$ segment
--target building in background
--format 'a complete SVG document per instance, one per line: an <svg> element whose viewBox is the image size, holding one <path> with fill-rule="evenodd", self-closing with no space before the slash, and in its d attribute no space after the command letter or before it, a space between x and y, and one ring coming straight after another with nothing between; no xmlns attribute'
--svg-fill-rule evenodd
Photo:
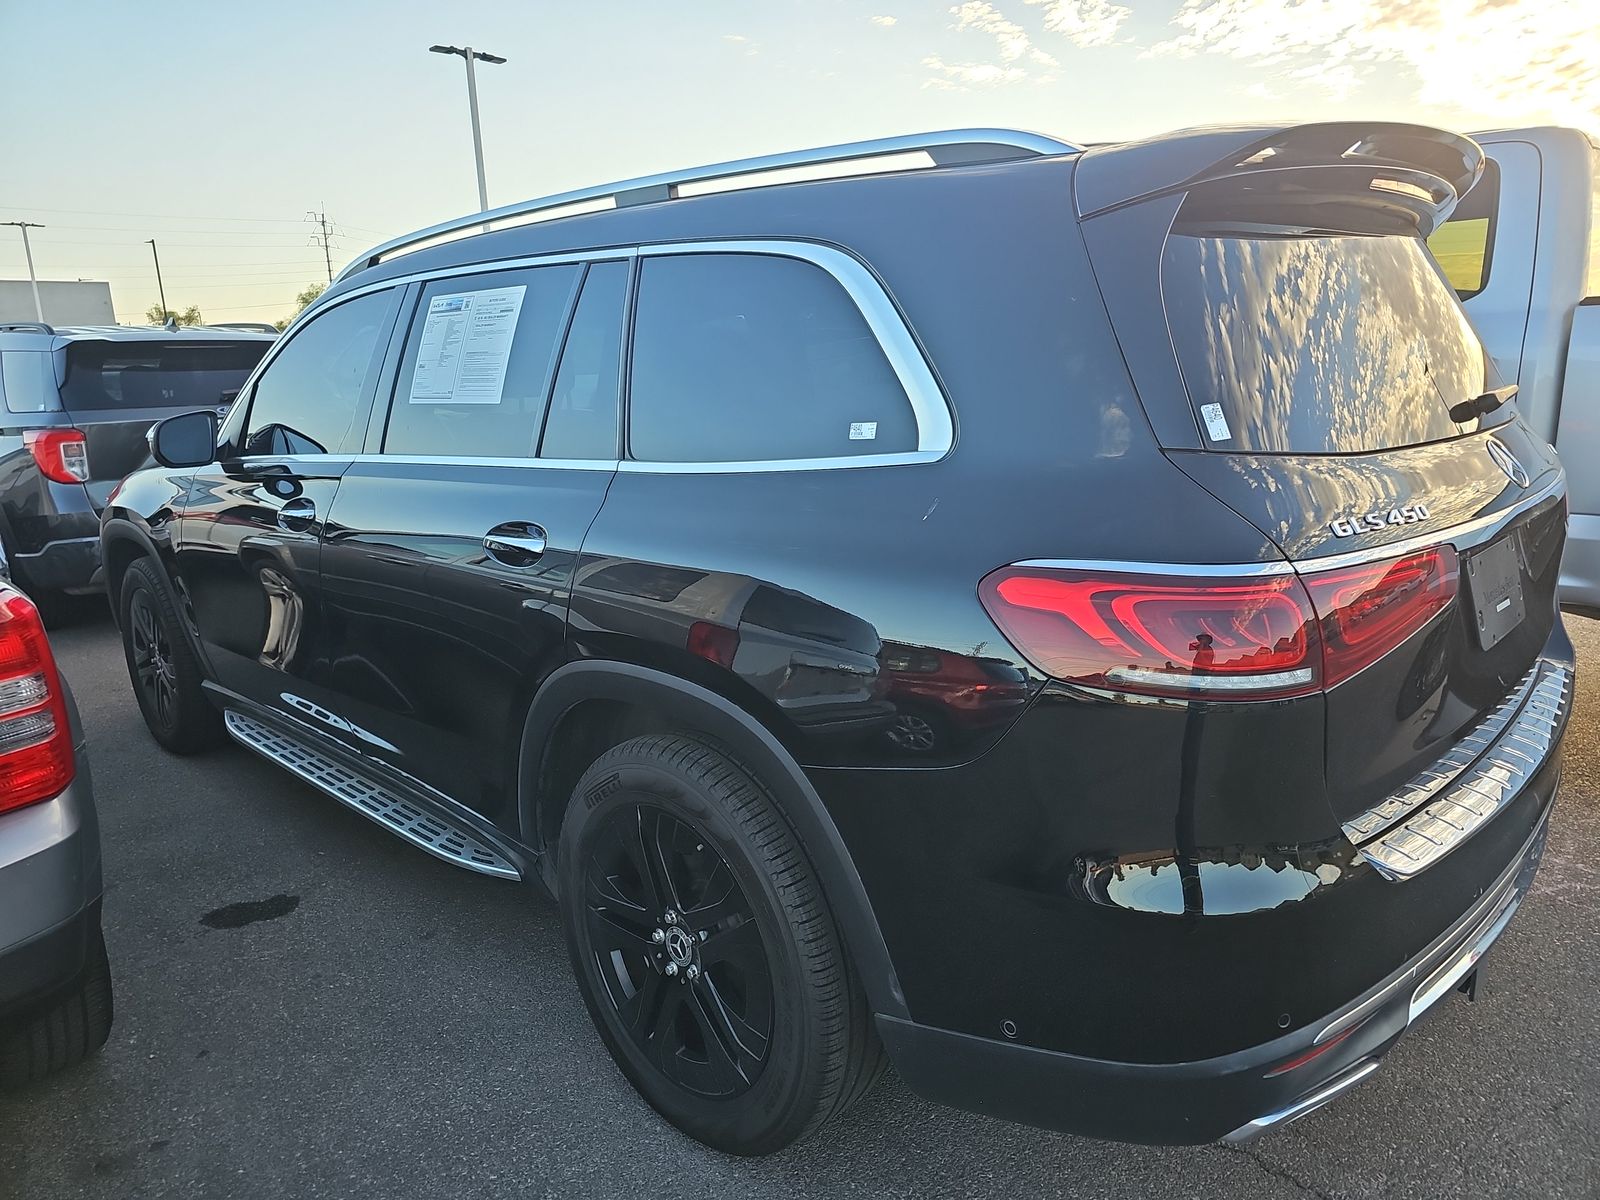
<svg viewBox="0 0 1600 1200"><path fill-rule="evenodd" d="M45 322L56 325L114 325L116 321L109 282L100 281L53 281L39 280L38 284L40 304ZM0 279L0 323L33 321L37 320L32 288L28 279L14 280Z"/></svg>

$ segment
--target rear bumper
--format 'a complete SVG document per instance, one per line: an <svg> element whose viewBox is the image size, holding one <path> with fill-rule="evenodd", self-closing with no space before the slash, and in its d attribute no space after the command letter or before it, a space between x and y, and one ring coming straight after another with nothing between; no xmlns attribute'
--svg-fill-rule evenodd
<svg viewBox="0 0 1600 1200"><path fill-rule="evenodd" d="M98 830L86 758L79 749L77 776L65 791L52 800L0 816L0 1017L28 1006L78 977L99 924L102 877Z"/></svg>
<svg viewBox="0 0 1600 1200"><path fill-rule="evenodd" d="M1560 767L1553 762L1530 786L1541 795L1542 811L1525 845L1490 888L1428 948L1350 1004L1272 1042L1206 1061L1166 1064L1127 1063L1093 1059L945 1030L879 1015L876 1023L898 1071L915 1092L935 1102L1027 1124L1116 1140L1160 1144L1241 1143L1312 1112L1367 1078L1406 1028L1467 979L1510 920L1528 890L1544 847ZM1273 1075L1273 1069L1331 1043L1332 1047L1301 1067Z"/></svg>
<svg viewBox="0 0 1600 1200"><path fill-rule="evenodd" d="M97 534L86 537L76 536L46 543L41 550L30 554L19 553L14 556L12 568L28 588L38 591L95 591L103 586L100 540Z"/></svg>

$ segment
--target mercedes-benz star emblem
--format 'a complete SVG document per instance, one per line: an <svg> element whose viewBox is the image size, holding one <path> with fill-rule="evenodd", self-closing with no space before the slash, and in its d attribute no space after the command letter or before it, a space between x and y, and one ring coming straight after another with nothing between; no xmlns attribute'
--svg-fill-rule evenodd
<svg viewBox="0 0 1600 1200"><path fill-rule="evenodd" d="M1487 449L1490 456L1511 481L1519 487L1527 487L1531 479L1527 471L1500 439L1491 437L1487 443Z"/></svg>

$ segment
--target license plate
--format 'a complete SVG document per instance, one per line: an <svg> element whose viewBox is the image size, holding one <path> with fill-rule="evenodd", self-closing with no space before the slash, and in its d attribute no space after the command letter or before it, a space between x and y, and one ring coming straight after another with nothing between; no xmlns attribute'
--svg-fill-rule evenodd
<svg viewBox="0 0 1600 1200"><path fill-rule="evenodd" d="M1463 558L1469 593L1472 599L1480 645L1483 650L1491 649L1520 623L1525 613L1520 561L1513 534Z"/></svg>

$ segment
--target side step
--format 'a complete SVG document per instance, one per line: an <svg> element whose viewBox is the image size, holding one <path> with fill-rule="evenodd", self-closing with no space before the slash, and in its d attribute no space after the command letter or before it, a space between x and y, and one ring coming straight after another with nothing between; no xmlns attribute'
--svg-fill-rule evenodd
<svg viewBox="0 0 1600 1200"><path fill-rule="evenodd" d="M227 730L235 740L405 840L450 864L483 874L520 881L522 873L506 857L467 828L453 823L411 800L237 710L229 709L223 714Z"/></svg>

